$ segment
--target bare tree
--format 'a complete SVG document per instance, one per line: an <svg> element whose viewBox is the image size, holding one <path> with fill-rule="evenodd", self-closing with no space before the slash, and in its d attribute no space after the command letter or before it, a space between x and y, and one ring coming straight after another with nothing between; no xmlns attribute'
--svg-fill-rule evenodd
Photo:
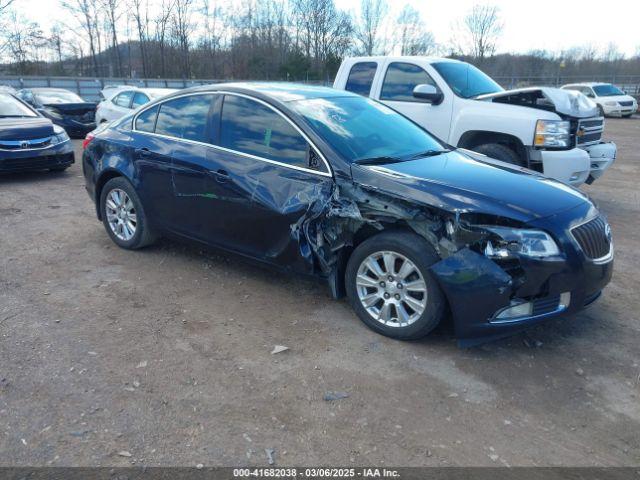
<svg viewBox="0 0 640 480"><path fill-rule="evenodd" d="M462 49L473 57L481 62L487 57L493 55L495 51L497 43L502 33L503 25L499 17L499 10L497 6L487 5L475 5L469 13L464 17L463 21L462 32L463 40Z"/></svg>
<svg viewBox="0 0 640 480"><path fill-rule="evenodd" d="M434 53L436 49L436 44L432 33L427 30L419 11L409 5L405 5L398 17L396 23L396 43L400 46L401 55L428 55Z"/></svg>
<svg viewBox="0 0 640 480"><path fill-rule="evenodd" d="M170 22L172 17L172 13L174 6L173 0L162 0L159 10L159 12L154 21L155 25L155 41L159 51L161 69L158 73L162 77L166 77L166 62L167 40L169 33Z"/></svg>
<svg viewBox="0 0 640 480"><path fill-rule="evenodd" d="M30 74L29 67L29 63L38 60L38 55L43 46L45 41L41 29L37 23L28 21L14 12L10 12L9 24L5 28L4 33L8 52L17 69L17 74Z"/></svg>
<svg viewBox="0 0 640 480"><path fill-rule="evenodd" d="M101 50L101 34L99 16L99 10L97 0L64 0L62 3L63 8L70 12L80 26L89 42L89 49L92 61L95 76L100 76L100 70L97 55Z"/></svg>
<svg viewBox="0 0 640 480"><path fill-rule="evenodd" d="M388 10L388 6L385 0L361 0L361 4L360 13L357 26L355 30L355 35L361 46L363 53L367 55L372 55L378 51L381 40L379 34L379 30L384 16Z"/></svg>
<svg viewBox="0 0 640 480"><path fill-rule="evenodd" d="M147 77L148 73L148 55L147 46L149 39L149 7L148 0L129 0L129 11L133 18L135 25L139 44L142 67L142 71L143 77Z"/></svg>
<svg viewBox="0 0 640 480"><path fill-rule="evenodd" d="M116 73L117 77L123 75L122 62L117 34L118 28L118 23L122 13L120 10L120 0L100 0L102 9L106 12L106 23L110 32L111 40L111 46L113 50L113 54L115 57Z"/></svg>

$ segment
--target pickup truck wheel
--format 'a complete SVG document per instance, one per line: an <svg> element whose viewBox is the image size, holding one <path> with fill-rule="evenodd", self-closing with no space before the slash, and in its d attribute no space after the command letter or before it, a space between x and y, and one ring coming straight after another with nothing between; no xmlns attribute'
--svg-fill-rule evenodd
<svg viewBox="0 0 640 480"><path fill-rule="evenodd" d="M351 305L358 316L371 329L386 336L403 340L409 340L422 338L434 329L444 317L445 299L437 283L429 271L429 267L439 261L439 257L431 246L421 237L415 234L406 232L383 232L368 239L358 246L349 259L345 275L347 295Z"/></svg>
<svg viewBox="0 0 640 480"><path fill-rule="evenodd" d="M505 145L494 143L485 144L472 148L471 150L481 153L495 159L519 166L525 166L523 161L515 151Z"/></svg>

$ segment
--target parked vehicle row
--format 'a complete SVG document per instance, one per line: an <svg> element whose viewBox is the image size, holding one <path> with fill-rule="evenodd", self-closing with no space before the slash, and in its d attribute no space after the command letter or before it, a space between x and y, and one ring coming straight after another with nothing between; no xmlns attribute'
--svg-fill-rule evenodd
<svg viewBox="0 0 640 480"><path fill-rule="evenodd" d="M609 224L589 199L577 190L535 172L446 144L397 111L362 95L328 88L265 83L261 84L224 84L190 89L153 101L118 121L105 125L86 138L82 164L87 189L108 235L121 248L136 249L150 244L161 234L226 249L273 266L326 279L335 298L346 295L361 320L376 332L398 339L418 339L433 330L450 312L458 340L467 344L508 334L543 320L580 309L594 302L610 279L613 267L613 246ZM412 77L391 92L409 98L430 99L432 106L456 101L450 92L410 85ZM549 104L545 127L540 133L544 142L564 142L566 133ZM478 109L506 113L521 106L477 101ZM467 87L477 89L482 77L466 72L477 79Z"/></svg>
<svg viewBox="0 0 640 480"><path fill-rule="evenodd" d="M69 167L74 161L73 147L65 130L41 115L27 104L21 101L11 94L0 91L0 172L9 172L47 169L53 171L61 171Z"/></svg>
<svg viewBox="0 0 640 480"><path fill-rule="evenodd" d="M596 104L577 92L546 87L541 88L533 87L506 91L482 71L467 63L451 59L420 57L358 57L347 59L343 62L335 78L334 88L349 91L378 100L405 115L450 145L475 151L518 166L531 169L575 186L596 180L614 162L617 150L615 144L603 141L604 119L598 111Z"/></svg>

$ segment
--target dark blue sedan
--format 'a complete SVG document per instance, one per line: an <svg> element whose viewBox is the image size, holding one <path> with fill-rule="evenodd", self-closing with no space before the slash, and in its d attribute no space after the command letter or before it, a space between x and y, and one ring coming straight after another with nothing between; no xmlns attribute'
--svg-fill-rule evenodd
<svg viewBox="0 0 640 480"><path fill-rule="evenodd" d="M0 173L46 169L54 171L60 171L64 170L74 163L74 157L73 148L66 132L60 127L53 125L51 121L43 117L27 105L9 93L0 92Z"/></svg>
<svg viewBox="0 0 640 480"><path fill-rule="evenodd" d="M357 315L372 329L396 339L422 338L449 316L462 343L498 337L560 314L577 311L596 300L611 277L613 262L611 231L605 219L584 194L564 184L478 154L453 150L389 107L356 95L326 88L277 84L229 84L185 90L147 105L126 118L87 137L83 163L87 189L110 238L122 248L135 249L151 244L159 235L168 235L226 249L286 270L324 277L336 298L346 294Z"/></svg>

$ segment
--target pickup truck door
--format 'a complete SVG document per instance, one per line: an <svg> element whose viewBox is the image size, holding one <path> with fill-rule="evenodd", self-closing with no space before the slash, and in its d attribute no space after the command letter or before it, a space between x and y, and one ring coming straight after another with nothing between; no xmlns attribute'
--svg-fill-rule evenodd
<svg viewBox="0 0 640 480"><path fill-rule="evenodd" d="M387 61L379 65L378 75L370 96L378 100L401 113L420 125L441 140L448 143L449 139L452 113L454 100L453 95L448 88L444 88L435 81L433 76L423 67L409 61ZM444 93L444 99L439 105L433 105L423 100L413 97L413 89L420 84L432 84L440 91Z"/></svg>

